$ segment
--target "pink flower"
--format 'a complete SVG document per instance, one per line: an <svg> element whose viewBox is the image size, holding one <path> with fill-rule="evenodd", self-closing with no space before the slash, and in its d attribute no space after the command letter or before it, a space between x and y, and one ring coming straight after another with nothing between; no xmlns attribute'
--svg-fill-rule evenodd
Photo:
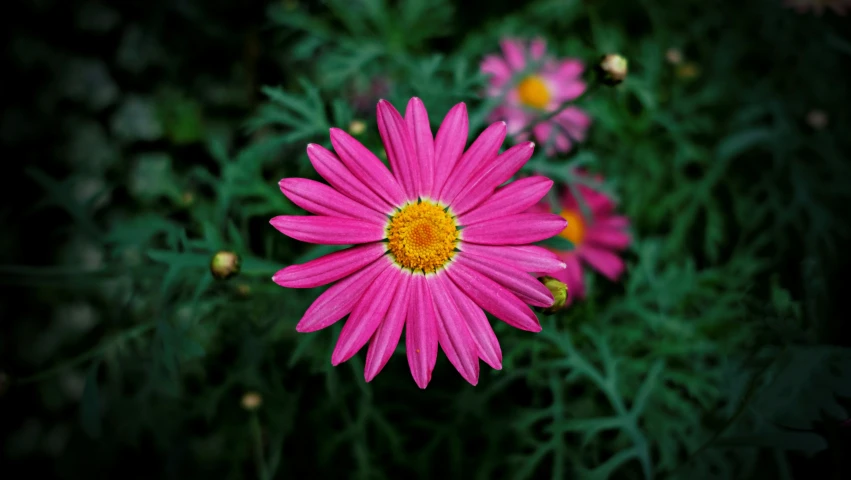
<svg viewBox="0 0 851 480"><path fill-rule="evenodd" d="M551 249L566 265L566 269L547 274L567 284L568 290L568 304L575 298L586 298L582 264L586 264L612 281L617 280L625 270L625 265L617 253L627 248L632 240L626 231L629 226L629 219L623 216L614 215L615 204L608 196L583 185L577 185L576 188L584 201L590 215L586 217L575 197L566 188L561 197L561 216L567 220L567 227L558 235L574 244L572 250ZM549 204L544 201L530 211L551 211Z"/></svg>
<svg viewBox="0 0 851 480"><path fill-rule="evenodd" d="M821 16L826 8L830 8L832 10L838 15L844 16L848 7L851 7L851 0L784 0L784 5L795 10L799 13L803 14L810 10L812 10L817 16Z"/></svg>
<svg viewBox="0 0 851 480"><path fill-rule="evenodd" d="M543 39L538 38L531 41L527 49L523 41L514 39L505 39L501 41L503 56L491 55L485 57L480 68L483 73L491 75L487 95L491 97L504 97L504 102L490 114L491 121L503 119L508 123L508 133L520 141L526 141L529 137L528 129L530 128L536 140L546 146L547 155L551 155L555 152L566 152L571 149L574 141L583 141L591 122L590 117L578 107L570 106L558 111L564 103L578 98L586 90L586 84L580 79L585 67L580 60L570 58L558 60L546 56L546 47ZM559 111L553 118L535 124L540 117Z"/></svg>
<svg viewBox="0 0 851 480"><path fill-rule="evenodd" d="M314 216L277 216L269 223L289 237L311 243L356 246L278 271L272 279L282 287L309 288L334 283L310 306L296 327L300 333L323 329L349 315L331 357L333 366L349 359L369 342L364 378L370 382L393 355L404 327L408 362L415 382L423 389L429 383L440 346L462 377L475 386L479 378L479 358L495 369L501 369L502 352L484 311L519 329L536 332L542 329L530 306L549 306L554 301L550 291L529 272L564 269L564 265L552 252L529 244L554 236L564 229L566 221L556 214L525 212L545 195L554 182L542 176L525 178L501 187L530 159L535 144L524 143L497 154L506 134L505 122L492 123L464 152L468 134L468 115L463 102L451 109L433 138L425 106L419 98L412 98L403 118L388 101L378 102L378 127L392 171L356 140L340 129L332 128L329 136L336 154L316 144L307 145L307 153L316 170L330 185L303 178L282 178L280 188L288 198Z"/></svg>

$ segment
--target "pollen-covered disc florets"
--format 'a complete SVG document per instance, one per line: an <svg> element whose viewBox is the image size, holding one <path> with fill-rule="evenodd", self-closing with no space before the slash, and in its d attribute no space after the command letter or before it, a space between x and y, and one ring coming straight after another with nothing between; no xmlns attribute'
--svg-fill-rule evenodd
<svg viewBox="0 0 851 480"><path fill-rule="evenodd" d="M388 248L396 263L406 269L431 273L445 266L454 255L458 237L458 229L454 217L443 208L429 201L421 201L417 203L408 204L390 218L387 227Z"/></svg>

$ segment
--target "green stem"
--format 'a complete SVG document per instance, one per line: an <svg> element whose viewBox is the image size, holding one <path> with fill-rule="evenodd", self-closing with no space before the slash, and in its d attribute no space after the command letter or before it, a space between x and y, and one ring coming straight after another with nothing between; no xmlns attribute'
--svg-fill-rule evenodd
<svg viewBox="0 0 851 480"><path fill-rule="evenodd" d="M253 438L255 461L258 473L258 478L261 480L269 480L270 476L266 464L263 451L262 438L262 431L256 411L251 411L250 423L251 433Z"/></svg>

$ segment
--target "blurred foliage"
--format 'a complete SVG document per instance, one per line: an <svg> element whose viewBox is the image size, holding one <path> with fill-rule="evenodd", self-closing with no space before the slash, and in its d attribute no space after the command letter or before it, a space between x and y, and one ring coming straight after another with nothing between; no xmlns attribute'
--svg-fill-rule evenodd
<svg viewBox="0 0 851 480"><path fill-rule="evenodd" d="M696 2L537 0L529 2L391 0L75 2L15 0L16 16L4 18L4 62L16 71L4 90L0 135L12 174L2 176L0 272L5 297L0 306L0 393L3 467L58 478L124 477L129 478L397 478L401 477L638 479L661 478L841 478L851 430L838 425L851 415L851 336L838 306L849 261L847 209L851 188L849 88L851 45L846 18L797 14L776 0ZM600 188L618 199L637 239L627 254L628 274L617 284L588 273L589 299L543 321L544 330L535 336L494 323L505 354L503 371L484 370L478 387L469 387L443 358L427 391L415 387L401 350L370 385L363 381L363 354L334 369L328 360L341 325L315 334L296 334L294 326L320 289L284 290L268 280L276 270L335 250L289 240L268 225L269 217L300 212L275 187L282 176L316 177L303 150L309 141L329 146L328 128L366 122L360 141L383 155L374 117L375 101L386 97L400 108L413 94L424 98L434 129L452 104L465 100L471 113L471 134L480 132L495 101L479 97L486 79L477 72L482 56L496 51L502 35L544 37L552 53L586 60L588 81L593 83L592 65L602 53L619 52L630 60L630 76L618 88L593 87L577 103L595 118L588 140L568 155L547 159L541 147L526 167L575 188L577 167L604 175ZM209 260L219 249L237 252L243 260L238 277L214 281ZM261 404L244 403L245 392L258 392Z"/></svg>

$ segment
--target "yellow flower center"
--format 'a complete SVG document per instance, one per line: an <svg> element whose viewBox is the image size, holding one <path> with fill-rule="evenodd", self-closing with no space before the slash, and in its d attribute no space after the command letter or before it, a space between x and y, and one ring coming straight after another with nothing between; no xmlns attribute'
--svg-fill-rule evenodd
<svg viewBox="0 0 851 480"><path fill-rule="evenodd" d="M560 214L568 223L559 236L568 240L576 246L578 246L583 241L585 234L585 226L584 221L580 213L574 210L562 210Z"/></svg>
<svg viewBox="0 0 851 480"><path fill-rule="evenodd" d="M550 100L550 93L544 80L540 77L535 75L531 75L522 80L517 87L517 93L521 103L533 108L542 109L548 105Z"/></svg>
<svg viewBox="0 0 851 480"><path fill-rule="evenodd" d="M458 231L454 217L439 206L428 201L407 205L390 218L387 228L388 248L397 263L404 268L416 271L421 270L429 274L445 266L453 256L458 238Z"/></svg>

